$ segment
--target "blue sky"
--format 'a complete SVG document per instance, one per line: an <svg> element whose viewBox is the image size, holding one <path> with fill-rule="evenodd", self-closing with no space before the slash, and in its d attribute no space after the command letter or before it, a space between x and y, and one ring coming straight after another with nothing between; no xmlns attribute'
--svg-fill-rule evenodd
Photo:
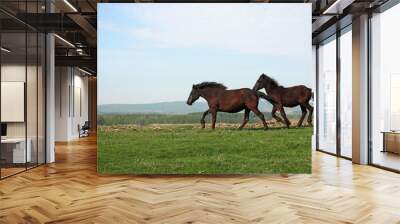
<svg viewBox="0 0 400 224"><path fill-rule="evenodd" d="M145 4L114 4L100 3L98 7L98 74L99 104L124 103L148 103L186 100L193 84L205 81L214 81L223 83L231 89L237 88L252 87L260 74L265 73L273 77L285 86L304 84L311 87L313 78L311 40L311 4Z"/></svg>

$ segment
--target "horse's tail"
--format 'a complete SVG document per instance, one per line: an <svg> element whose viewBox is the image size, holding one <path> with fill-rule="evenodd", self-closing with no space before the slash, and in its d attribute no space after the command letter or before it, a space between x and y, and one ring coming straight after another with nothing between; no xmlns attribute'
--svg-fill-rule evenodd
<svg viewBox="0 0 400 224"><path fill-rule="evenodd" d="M266 100L272 104L275 104L275 102L271 97L260 91L256 91L258 96L261 98L265 99Z"/></svg>

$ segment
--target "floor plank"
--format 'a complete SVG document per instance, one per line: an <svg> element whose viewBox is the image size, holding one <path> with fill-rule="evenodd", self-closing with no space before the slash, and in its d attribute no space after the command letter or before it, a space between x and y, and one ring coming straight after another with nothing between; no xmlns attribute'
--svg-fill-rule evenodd
<svg viewBox="0 0 400 224"><path fill-rule="evenodd" d="M0 223L211 223L400 223L400 175L368 166L353 165L350 161L338 158L318 152L313 152L313 175L227 176L210 177L192 176L187 177L161 176L142 177L132 176L98 176L96 172L96 137L89 137L78 141L67 143L58 143L56 147L56 163L40 167L0 181Z"/></svg>

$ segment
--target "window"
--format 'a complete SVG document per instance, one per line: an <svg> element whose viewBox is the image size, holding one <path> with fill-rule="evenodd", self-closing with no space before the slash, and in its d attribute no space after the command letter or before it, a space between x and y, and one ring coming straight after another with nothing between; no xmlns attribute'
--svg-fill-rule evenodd
<svg viewBox="0 0 400 224"><path fill-rule="evenodd" d="M336 83L336 43L335 36L333 36L325 43L319 46L318 51L318 72L319 76L318 81L318 87L319 91L318 96L318 135L318 149L328 152L332 153L336 153Z"/></svg>
<svg viewBox="0 0 400 224"><path fill-rule="evenodd" d="M398 24L400 20L400 5L397 5L384 12L373 16L371 20L372 44L372 52L371 95L371 130L372 149L371 158L373 164L393 169L400 170L400 105L398 97L400 94L400 66L398 54L400 51L400 34L398 31Z"/></svg>
<svg viewBox="0 0 400 224"><path fill-rule="evenodd" d="M340 37L340 145L340 154L345 157L352 158L352 36L351 27L347 28L351 30L344 30Z"/></svg>

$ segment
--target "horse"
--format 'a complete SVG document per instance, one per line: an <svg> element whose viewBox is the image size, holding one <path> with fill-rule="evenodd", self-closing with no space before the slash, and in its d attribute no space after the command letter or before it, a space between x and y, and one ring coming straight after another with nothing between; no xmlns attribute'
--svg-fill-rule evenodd
<svg viewBox="0 0 400 224"><path fill-rule="evenodd" d="M212 116L212 129L215 129L216 118L217 116L217 112L221 112L236 113L245 110L244 114L244 118L242 123L238 129L242 129L246 124L249 120L250 111L254 112L258 116L262 122L265 130L269 128L265 120L264 115L260 112L258 108L259 98L263 98L266 100L273 102L271 98L264 93L247 88L236 89L228 90L227 87L222 84L215 82L203 82L199 84L193 84L191 92L187 100L187 104L190 106L197 100L201 97L205 99L208 103L209 109L204 112L201 118L200 122L202 128L205 128L205 118L210 112Z"/></svg>
<svg viewBox="0 0 400 224"><path fill-rule="evenodd" d="M301 117L297 125L299 127L301 126L306 115L308 109L309 115L307 121L310 126L312 125L312 119L313 107L309 103L310 99L312 98L313 94L311 89L303 85L294 86L285 88L285 87L279 85L277 81L270 77L262 73L259 78L256 82L253 88L254 92L264 88L267 94L276 104L273 104L272 115L276 120L283 121L276 115L276 111L279 110L282 116L285 121L287 127L289 128L291 124L287 117L283 107L294 107L300 105L302 112Z"/></svg>

